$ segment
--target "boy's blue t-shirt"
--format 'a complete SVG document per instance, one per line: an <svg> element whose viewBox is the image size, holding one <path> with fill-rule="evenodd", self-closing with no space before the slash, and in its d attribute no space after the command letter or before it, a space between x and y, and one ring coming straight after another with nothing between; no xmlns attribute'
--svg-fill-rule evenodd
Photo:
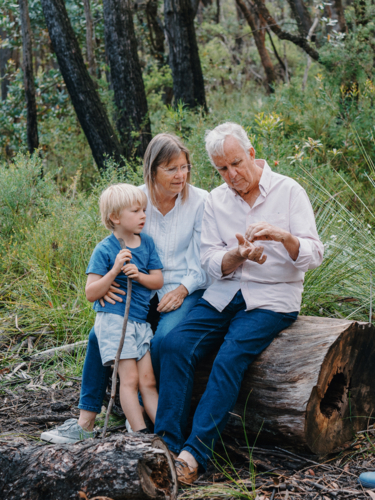
<svg viewBox="0 0 375 500"><path fill-rule="evenodd" d="M104 276L112 269L116 258L121 249L121 245L113 233L98 244L95 248L89 262L86 272L87 275L91 273ZM149 236L144 234L140 234L141 240L140 246L136 248L126 247L131 251L132 255L130 263L135 264L140 272L147 274L149 270L162 269L163 267L156 250L153 239ZM129 315L129 319L142 323L146 322L149 307L151 291L134 280L132 286L132 294ZM116 302L115 304L105 303L105 307L101 306L99 301L94 301L93 310L98 311L112 313L124 316L126 296L122 296L123 302ZM127 292L127 276L121 271L118 275L115 280L120 286L121 289Z"/></svg>

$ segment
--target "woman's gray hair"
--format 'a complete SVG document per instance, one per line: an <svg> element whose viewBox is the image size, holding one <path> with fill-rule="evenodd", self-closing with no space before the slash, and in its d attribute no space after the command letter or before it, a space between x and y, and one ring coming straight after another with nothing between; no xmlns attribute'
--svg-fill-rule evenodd
<svg viewBox="0 0 375 500"><path fill-rule="evenodd" d="M156 195L157 187L155 184L156 171L159 166L168 164L179 156L183 152L186 156L187 163L190 164L190 154L188 149L183 144L180 138L172 134L164 133L160 133L153 138L149 144L145 153L144 160L144 180L149 192L153 205L157 206L157 202ZM183 203L188 197L188 193L190 178L190 172L187 173L187 181L181 193Z"/></svg>
<svg viewBox="0 0 375 500"><path fill-rule="evenodd" d="M212 158L214 156L224 156L224 144L226 137L231 136L237 139L240 145L244 150L247 155L249 155L249 149L252 145L244 128L238 124L231 122L226 122L216 127L212 130L206 131L205 140L207 153L208 153L211 163L215 166Z"/></svg>

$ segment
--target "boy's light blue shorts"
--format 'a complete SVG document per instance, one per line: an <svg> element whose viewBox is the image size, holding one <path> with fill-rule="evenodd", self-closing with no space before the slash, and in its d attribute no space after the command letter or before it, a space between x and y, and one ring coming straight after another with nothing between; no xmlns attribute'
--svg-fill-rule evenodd
<svg viewBox="0 0 375 500"><path fill-rule="evenodd" d="M98 341L103 366L110 366L114 360L117 352L121 336L123 323L123 317L117 314L102 312L97 312L95 324L95 331ZM141 323L130 320L128 320L124 344L121 354L120 359L136 359L138 362L150 349L150 342L153 336L153 332L149 323Z"/></svg>

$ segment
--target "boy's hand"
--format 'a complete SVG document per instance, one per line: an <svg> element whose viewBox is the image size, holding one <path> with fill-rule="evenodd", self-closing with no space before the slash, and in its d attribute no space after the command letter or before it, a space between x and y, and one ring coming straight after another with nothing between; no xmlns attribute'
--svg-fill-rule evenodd
<svg viewBox="0 0 375 500"><path fill-rule="evenodd" d="M118 254L115 260L114 266L113 266L112 270L118 274L120 273L123 268L126 261L130 261L132 257L131 251L127 249L122 249Z"/></svg>
<svg viewBox="0 0 375 500"><path fill-rule="evenodd" d="M139 279L139 271L137 267L133 264L126 264L122 269L122 270L126 276L132 279L137 280Z"/></svg>

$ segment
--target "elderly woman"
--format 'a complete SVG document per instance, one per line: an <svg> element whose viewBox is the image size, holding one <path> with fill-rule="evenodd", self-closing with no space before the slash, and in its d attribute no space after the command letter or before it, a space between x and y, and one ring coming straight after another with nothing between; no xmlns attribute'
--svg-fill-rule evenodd
<svg viewBox="0 0 375 500"><path fill-rule="evenodd" d="M189 184L191 167L189 151L176 136L169 134L157 134L149 144L144 159L144 176L145 184L140 188L146 192L148 199L146 223L143 232L152 237L163 265L164 287L157 292L151 303L151 314L153 305L160 317L151 346L151 357L157 381L160 371L160 356L159 349L162 340L188 313L201 297L207 284L207 276L200 266L199 251L202 220L205 202L208 193ZM60 426L41 435L41 439L54 443L71 443L93 436L93 430L96 414L101 412L102 403L109 376L109 368L102 366L97 339L93 328L90 333L88 347L83 372L80 400L80 416L78 420L70 419ZM116 300L121 302L115 282L105 299L109 302Z"/></svg>

